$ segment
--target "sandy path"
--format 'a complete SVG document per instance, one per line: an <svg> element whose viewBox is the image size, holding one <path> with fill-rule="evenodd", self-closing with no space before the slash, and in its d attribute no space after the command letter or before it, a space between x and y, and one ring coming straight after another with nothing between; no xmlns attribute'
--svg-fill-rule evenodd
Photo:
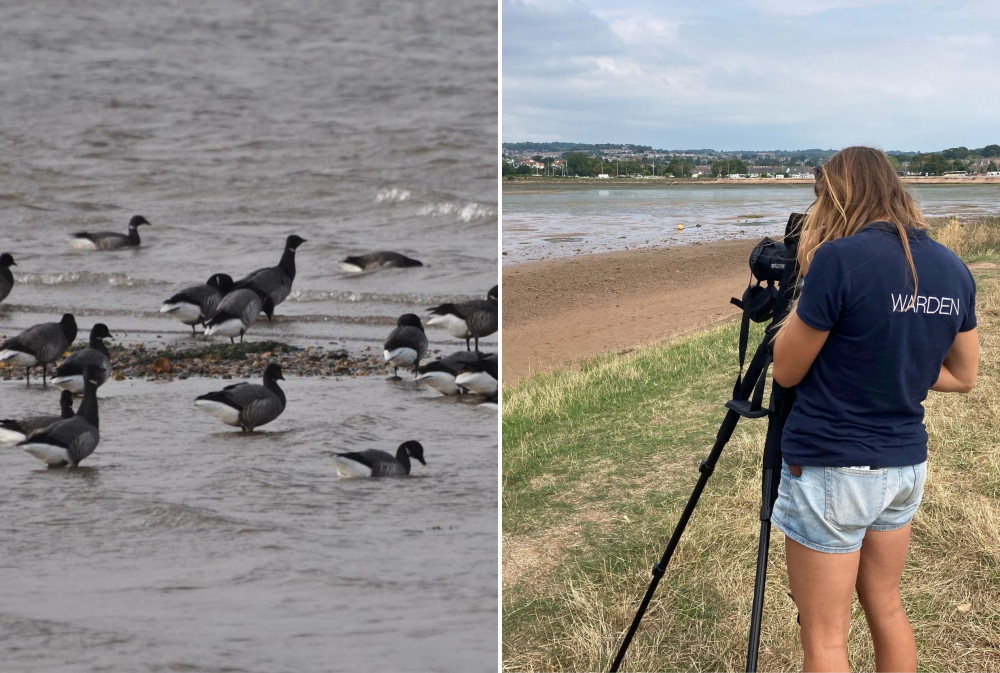
<svg viewBox="0 0 1000 673"><path fill-rule="evenodd" d="M516 265L503 269L502 309L503 379L505 386L530 375L589 358L606 351L619 351L670 338L726 320L738 318L739 310L729 302L731 297L741 295L750 279L748 257L757 240L740 240L652 250L642 250L579 257L563 260Z"/></svg>

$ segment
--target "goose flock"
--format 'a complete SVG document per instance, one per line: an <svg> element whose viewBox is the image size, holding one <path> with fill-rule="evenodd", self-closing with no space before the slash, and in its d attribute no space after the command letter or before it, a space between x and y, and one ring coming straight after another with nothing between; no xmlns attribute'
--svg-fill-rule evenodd
<svg viewBox="0 0 1000 673"><path fill-rule="evenodd" d="M438 326L465 342L465 348L423 365L429 344L421 317L413 313L402 314L384 341L384 362L394 370L389 381L399 381L398 368L410 369L415 380L444 395L475 395L483 406L497 407L498 354L479 352L479 339L498 332L498 287L492 287L483 299L447 303L428 308L427 326ZM42 412L22 419L0 419L0 444L15 444L51 467L75 467L94 452L100 440L97 389L111 377L113 362L105 340L114 338L106 323L96 322L90 329L88 346L65 357L52 372L51 383L61 390L58 414ZM200 324L206 337L219 336L242 341L262 313L271 321L276 307L288 298L296 275L295 254L306 240L295 234L287 236L278 265L258 269L237 280L225 273L213 273L204 284L186 287L164 301L158 310L190 327L195 335ZM285 381L280 365L267 363L260 384L241 382L197 396L194 407L246 433L274 421L286 410L287 398L277 381ZM73 313L65 313L58 322L36 324L0 343L0 362L25 368L25 385L31 385L31 370L41 366L42 387L49 385L49 366L60 359L77 338L78 327ZM339 478L409 476L412 459L426 465L423 446L416 439L402 442L394 455L377 448L331 454ZM126 234L107 231L73 233L68 244L78 250L107 251L141 246L137 227L151 224L143 215L132 216ZM369 273L383 268L423 267L423 262L389 250L345 257L339 264L348 273ZM14 286L12 253L0 253L0 303L10 294ZM74 395L83 396L78 408L73 412Z"/></svg>

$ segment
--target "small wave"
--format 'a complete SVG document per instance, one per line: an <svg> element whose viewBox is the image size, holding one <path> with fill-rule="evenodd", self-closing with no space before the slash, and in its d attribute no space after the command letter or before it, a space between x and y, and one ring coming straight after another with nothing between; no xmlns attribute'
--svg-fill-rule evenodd
<svg viewBox="0 0 1000 673"><path fill-rule="evenodd" d="M495 207L473 202L464 205L455 203L440 203L427 205L418 210L418 215L435 217L442 216L457 215L459 219L465 222L469 222L480 219L495 217L497 212Z"/></svg>
<svg viewBox="0 0 1000 673"><path fill-rule="evenodd" d="M410 190L395 188L389 189L380 189L376 196L376 202L399 202L408 200L411 195Z"/></svg>
<svg viewBox="0 0 1000 673"><path fill-rule="evenodd" d="M348 303L399 304L420 304L429 302L434 300L420 295L399 293L379 293L343 291L299 290L293 290L286 300L294 302L325 302L330 301Z"/></svg>
<svg viewBox="0 0 1000 673"><path fill-rule="evenodd" d="M143 287L159 283L145 279L135 278L123 273L85 272L31 273L15 274L17 282L29 285L43 285L47 286L60 285L107 284L113 287Z"/></svg>

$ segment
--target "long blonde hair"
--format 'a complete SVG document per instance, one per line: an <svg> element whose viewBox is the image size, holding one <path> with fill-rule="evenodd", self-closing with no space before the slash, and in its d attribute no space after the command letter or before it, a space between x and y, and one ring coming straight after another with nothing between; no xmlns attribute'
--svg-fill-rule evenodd
<svg viewBox="0 0 1000 673"><path fill-rule="evenodd" d="M905 256L913 279L913 293L916 297L917 277L906 229L927 229L927 224L885 154L880 150L863 146L853 146L841 150L817 171L815 187L816 200L807 212L801 231L797 256L801 276L806 275L817 248L825 242L855 234L867 224L877 221L886 221L894 225L900 237Z"/></svg>

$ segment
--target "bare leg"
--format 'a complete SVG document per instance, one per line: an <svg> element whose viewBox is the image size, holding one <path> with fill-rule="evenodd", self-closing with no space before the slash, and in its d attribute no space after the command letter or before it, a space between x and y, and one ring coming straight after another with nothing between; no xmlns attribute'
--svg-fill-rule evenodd
<svg viewBox="0 0 1000 673"><path fill-rule="evenodd" d="M877 671L915 671L917 663L914 636L900 597L900 581L908 550L911 528L910 524L893 531L868 531L862 545L857 584L857 590L873 639Z"/></svg>
<svg viewBox="0 0 1000 673"><path fill-rule="evenodd" d="M833 554L814 551L786 537L786 559L790 588L799 611L801 630L800 634L804 653L803 671L849 671L847 644L854 592L861 552Z"/></svg>

